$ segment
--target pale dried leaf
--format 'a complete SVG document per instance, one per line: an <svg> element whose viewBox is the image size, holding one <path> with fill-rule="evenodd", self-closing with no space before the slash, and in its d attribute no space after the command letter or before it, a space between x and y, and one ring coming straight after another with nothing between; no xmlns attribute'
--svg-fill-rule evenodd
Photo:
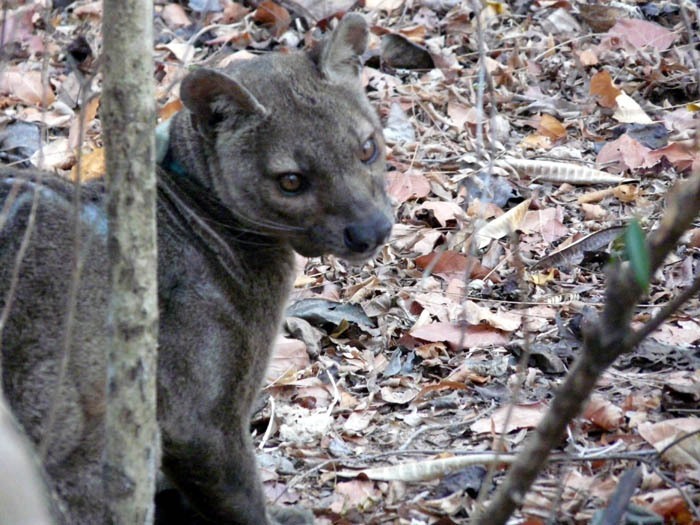
<svg viewBox="0 0 700 525"><path fill-rule="evenodd" d="M625 39L632 45L632 51L647 46L651 47L659 51L663 51L669 48L675 42L678 37L675 33L654 22L632 19L620 19L608 32L609 36Z"/></svg>
<svg viewBox="0 0 700 525"><path fill-rule="evenodd" d="M664 452L664 459L676 465L688 465L694 468L700 468L700 418L681 418L668 420L657 423L644 423L638 426L639 434L659 452ZM694 432L693 435L679 441L679 439ZM670 448L666 448L677 441L679 442Z"/></svg>
<svg viewBox="0 0 700 525"><path fill-rule="evenodd" d="M490 417L482 418L471 425L470 428L473 432L480 433L508 433L523 428L534 428L539 422L544 415L548 408L547 404L542 402L527 404L520 404L512 406L503 406L496 410Z"/></svg>
<svg viewBox="0 0 700 525"><path fill-rule="evenodd" d="M447 342L453 349L472 348L480 348L503 345L508 342L509 337L499 330L485 326L461 326L446 322L436 322L416 327L411 330L411 334L416 338L432 342Z"/></svg>
<svg viewBox="0 0 700 525"><path fill-rule="evenodd" d="M22 103L30 105L40 105L43 101L47 107L54 102L55 96L50 87L44 88L42 81L42 75L40 71L32 71L4 70L0 76L0 93L5 93L21 101Z"/></svg>
<svg viewBox="0 0 700 525"><path fill-rule="evenodd" d="M33 165L43 169L69 169L75 161L75 155L73 150L70 146L68 138L61 137L51 142L33 154L30 160Z"/></svg>
<svg viewBox="0 0 700 525"><path fill-rule="evenodd" d="M474 235L478 248L483 249L494 240L500 239L514 232L524 217L531 203L531 199L527 199L504 214L491 221L479 230Z"/></svg>
<svg viewBox="0 0 700 525"><path fill-rule="evenodd" d="M565 247L550 254L533 265L531 269L543 268L549 266L556 266L570 264L576 259L580 257L586 252L598 250L606 246L622 234L625 227L611 227L592 233Z"/></svg>
<svg viewBox="0 0 700 525"><path fill-rule="evenodd" d="M365 8L372 10L381 10L391 12L403 6L405 0L365 0Z"/></svg>
<svg viewBox="0 0 700 525"><path fill-rule="evenodd" d="M623 177L580 165L550 161L509 158L495 162L497 165L506 168L510 167L534 180L556 183L566 183L574 185L613 184L619 184L636 180L636 179Z"/></svg>
<svg viewBox="0 0 700 525"><path fill-rule="evenodd" d="M359 475L363 475L372 480L413 482L426 481L441 478L451 473L473 465L509 464L514 461L516 455L510 454L481 453L467 455L435 459L401 464L388 467L381 467L355 471L345 470L337 473L342 477L355 477Z"/></svg>
<svg viewBox="0 0 700 525"><path fill-rule="evenodd" d="M192 23L181 5L176 3L169 3L164 6L161 12L161 15L166 24L172 29L188 26Z"/></svg>
<svg viewBox="0 0 700 525"><path fill-rule="evenodd" d="M301 370L309 366L310 362L306 346L304 342L294 339L278 336L275 342L273 352L266 373L266 383L285 384L285 378L296 379L296 373Z"/></svg>
<svg viewBox="0 0 700 525"><path fill-rule="evenodd" d="M367 429L377 412L376 410L366 410L362 411L357 411L351 412L343 425L344 432L351 434L358 434Z"/></svg>
<svg viewBox="0 0 700 525"><path fill-rule="evenodd" d="M517 330L520 326L522 322L522 318L520 314L500 311L493 312L488 308L480 306L471 300L464 303L464 313L466 321L474 325L484 323L504 331L509 332Z"/></svg>
<svg viewBox="0 0 700 525"><path fill-rule="evenodd" d="M349 509L360 510L366 507L372 507L374 503L382 499L382 495L380 491L376 489L371 481L354 479L348 482L341 482L336 484L330 509L339 514L347 512Z"/></svg>
<svg viewBox="0 0 700 525"><path fill-rule="evenodd" d="M400 203L413 199L418 199L426 197L430 194L431 189L430 184L426 177L422 173L416 172L410 172L402 173L395 171L386 174L388 186L387 190L390 196Z"/></svg>
<svg viewBox="0 0 700 525"><path fill-rule="evenodd" d="M617 108L612 116L620 122L628 123L651 124L653 121L644 111L635 100L622 91L616 98L616 102Z"/></svg>

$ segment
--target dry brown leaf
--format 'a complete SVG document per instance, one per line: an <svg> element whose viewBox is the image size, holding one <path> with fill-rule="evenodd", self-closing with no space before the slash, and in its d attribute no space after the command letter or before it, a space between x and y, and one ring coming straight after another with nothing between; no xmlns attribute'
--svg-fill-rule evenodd
<svg viewBox="0 0 700 525"><path fill-rule="evenodd" d="M562 211L553 207L539 210L531 210L527 211L517 229L527 234L539 234L545 242L551 243L568 234L568 230L561 222Z"/></svg>
<svg viewBox="0 0 700 525"><path fill-rule="evenodd" d="M527 273L525 277L529 282L531 282L537 286L543 286L549 283L554 281L557 275L557 271L553 268L552 268L547 271L543 272L535 272ZM537 263L539 265L541 261Z"/></svg>
<svg viewBox="0 0 700 525"><path fill-rule="evenodd" d="M384 386L380 390L382 400L388 402L386 403L403 405L409 403L415 399L418 394L418 390L414 388L408 388Z"/></svg>
<svg viewBox="0 0 700 525"><path fill-rule="evenodd" d="M292 339L279 336L275 342L273 352L266 373L266 383L273 383L277 385L284 384L286 380L292 379L296 379L296 373L301 370L309 366L310 362L306 346L303 342L296 339Z"/></svg>
<svg viewBox="0 0 700 525"><path fill-rule="evenodd" d="M43 100L45 108L54 102L55 96L50 86L44 87L42 81L42 75L40 71L23 71L15 69L11 70L5 68L0 76L0 92L9 95L23 103L29 105L41 105Z"/></svg>
<svg viewBox="0 0 700 525"><path fill-rule="evenodd" d="M163 8L161 12L161 16L170 29L175 29L182 27L188 26L192 23L181 5L176 3L168 3Z"/></svg>
<svg viewBox="0 0 700 525"><path fill-rule="evenodd" d="M291 17L288 11L280 5L270 0L264 0L257 8L253 15L253 20L262 25L269 27L272 31L275 37L279 37L287 31L291 23Z"/></svg>
<svg viewBox="0 0 700 525"><path fill-rule="evenodd" d="M467 270L469 270L469 277L480 279L491 273L491 269L484 266L475 258L471 257L449 250L443 250L420 256L415 259L416 266L420 269L440 276L448 280L455 278L464 278ZM498 280L498 276L494 274L494 279Z"/></svg>
<svg viewBox="0 0 700 525"><path fill-rule="evenodd" d="M608 32L608 36L625 40L631 44L631 51L648 46L653 48L658 51L664 51L673 45L677 38L676 34L654 22L642 20L628 19L619 20Z"/></svg>
<svg viewBox="0 0 700 525"><path fill-rule="evenodd" d="M590 220L601 221L606 219L609 215L609 211L605 208L597 204L589 204L585 201L578 200L579 203L581 203L581 208L583 212L584 216L584 220Z"/></svg>
<svg viewBox="0 0 700 525"><path fill-rule="evenodd" d="M684 171L690 169L694 162L700 158L700 152L689 145L674 143L667 144L667 146L648 152L647 157L649 164L655 160L659 162L663 157L680 171Z"/></svg>
<svg viewBox="0 0 700 525"><path fill-rule="evenodd" d="M49 128L63 128L68 126L75 120L75 111L64 105L54 103L51 111L44 111L40 108L34 107L25 107L19 114L19 120L30 122L42 123Z"/></svg>
<svg viewBox="0 0 700 525"><path fill-rule="evenodd" d="M505 345L509 340L509 336L505 334L501 331L487 326L461 326L446 322L437 322L420 326L411 330L411 335L416 338L426 341L435 342L447 342L450 346L452 350L460 350L463 348L481 348Z"/></svg>
<svg viewBox="0 0 700 525"><path fill-rule="evenodd" d="M594 51L590 49L586 49L578 53L578 58L581 63L581 65L586 66L593 66L598 64L599 60L597 55Z"/></svg>
<svg viewBox="0 0 700 525"><path fill-rule="evenodd" d="M103 177L106 173L105 154L103 148L96 148L88 153L84 153L81 158L80 179L83 182ZM74 181L78 179L78 165L77 163L71 168L70 179Z"/></svg>
<svg viewBox="0 0 700 525"><path fill-rule="evenodd" d="M414 402L422 399L428 394L432 392L438 392L446 390L452 391L455 390L468 390L468 388L464 382L453 381L449 380L443 380L438 383L426 386L421 389L414 398Z"/></svg>
<svg viewBox="0 0 700 525"><path fill-rule="evenodd" d="M608 166L617 164L620 169L625 169L634 170L644 167L650 167L648 157L648 155L651 150L625 133L617 139L608 143L603 146L598 154L596 161L599 164Z"/></svg>
<svg viewBox="0 0 700 525"><path fill-rule="evenodd" d="M160 108L158 112L158 116L161 121L165 121L172 117L176 113L182 109L183 107L182 101L178 98L168 102Z"/></svg>
<svg viewBox="0 0 700 525"><path fill-rule="evenodd" d="M599 395L593 395L587 405L583 412L582 417L586 419L598 427L607 431L611 431L619 429L624 419L621 408L615 404Z"/></svg>
<svg viewBox="0 0 700 525"><path fill-rule="evenodd" d="M626 11L618 7L614 7L600 4L582 3L579 7L579 16L596 32L604 32L609 30L621 18L626 15Z"/></svg>
<svg viewBox="0 0 700 525"><path fill-rule="evenodd" d="M514 405L512 408L508 406L503 406L499 408L489 417L482 418L471 425L470 428L474 433L509 433L515 430L525 428L527 429L536 427L548 408L546 403L541 401L536 403Z"/></svg>
<svg viewBox="0 0 700 525"><path fill-rule="evenodd" d="M79 112L79 118L74 119L69 130L69 144L72 149L77 149L81 146L80 142L85 138L80 136L81 134L81 130L80 126L82 120L82 133L86 134L92 121L96 118L100 100L100 96L94 96L87 101L83 110Z"/></svg>
<svg viewBox="0 0 700 525"><path fill-rule="evenodd" d="M697 345L700 340L700 325L693 319L689 320L677 320L672 322L668 322L664 324L649 336L658 341L673 345Z"/></svg>
<svg viewBox="0 0 700 525"><path fill-rule="evenodd" d="M170 52L178 61L185 63L192 54L193 50L192 45L187 42L173 40L166 44L159 44L154 47L158 50L166 50Z"/></svg>
<svg viewBox="0 0 700 525"><path fill-rule="evenodd" d="M94 20L99 20L102 16L102 1L98 1L92 2L85 4L79 5L73 9L73 14L79 18L90 18Z"/></svg>
<svg viewBox="0 0 700 525"><path fill-rule="evenodd" d="M553 145L551 137L540 134L531 134L527 136L520 142L519 147L524 149L539 150L547 150L552 149Z"/></svg>
<svg viewBox="0 0 700 525"><path fill-rule="evenodd" d="M628 185L621 185L614 188L613 195L620 201L625 203L629 203L636 202L641 196L640 188L638 186Z"/></svg>
<svg viewBox="0 0 700 525"><path fill-rule="evenodd" d="M422 44L424 43L427 31L425 26L421 25L414 25L410 26L399 28L399 33L415 43Z"/></svg>
<svg viewBox="0 0 700 525"><path fill-rule="evenodd" d="M696 468L700 468L700 425L700 419L690 417L667 420L657 423L644 423L638 426L638 433L659 452L665 451L663 457L668 461L678 466L686 465ZM682 437L691 433L695 434L679 441ZM671 444L676 442L677 444L667 449Z"/></svg>
<svg viewBox="0 0 700 525"><path fill-rule="evenodd" d="M471 110L474 108L452 100L448 102L447 109L447 114L457 128L464 129L465 124L472 123L475 113Z"/></svg>
<svg viewBox="0 0 700 525"><path fill-rule="evenodd" d="M418 209L424 209L432 211L435 218L443 227L448 226L448 223L459 223L463 221L466 216L465 212L456 202L440 201L427 201L422 203Z"/></svg>
<svg viewBox="0 0 700 525"><path fill-rule="evenodd" d="M330 507L331 511L341 514L346 512L351 509L366 509L371 507L382 499L382 495L380 491L376 489L372 481L355 479L347 482L340 482L335 485L335 492Z"/></svg>
<svg viewBox="0 0 700 525"><path fill-rule="evenodd" d="M589 92L591 96L598 97L598 102L601 106L612 109L617 107L616 98L622 93L621 90L614 86L610 73L606 71L602 71L595 74L591 79Z"/></svg>
<svg viewBox="0 0 700 525"><path fill-rule="evenodd" d="M244 19L244 18L250 11L250 9L237 2L232 2L225 6L222 15L222 24L234 24Z"/></svg>
<svg viewBox="0 0 700 525"><path fill-rule="evenodd" d="M400 204L408 200L427 197L430 193L431 188L428 180L422 173L415 171L411 171L404 173L395 171L386 173L388 186L387 190L390 196Z"/></svg>
<svg viewBox="0 0 700 525"><path fill-rule="evenodd" d="M686 500L677 488L673 488L644 493L634 496L631 500L637 504L648 508L663 518L665 523L677 525L698 525L698 521L693 515L687 504Z"/></svg>
<svg viewBox="0 0 700 525"><path fill-rule="evenodd" d="M586 193L577 197L577 202L583 205L585 203L599 202L608 197L613 195L614 191L614 188L604 188L606 189L598 190Z"/></svg>
<svg viewBox="0 0 700 525"><path fill-rule="evenodd" d="M537 125L537 130L542 134L548 137L555 142L566 138L567 134L566 129L562 123L554 117L548 114L545 114L541 116Z"/></svg>

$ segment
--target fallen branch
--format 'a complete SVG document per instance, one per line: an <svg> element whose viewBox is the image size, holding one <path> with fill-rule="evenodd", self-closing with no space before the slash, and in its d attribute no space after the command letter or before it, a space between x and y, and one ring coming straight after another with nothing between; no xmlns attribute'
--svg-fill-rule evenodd
<svg viewBox="0 0 700 525"><path fill-rule="evenodd" d="M504 524L516 508L522 504L527 491L546 462L551 450L560 443L569 422L581 412L599 377L620 356L631 351L640 340L638 334L648 335L649 330L644 328L639 332L634 332L631 328L632 317L643 292L628 264L618 264L609 271L605 305L602 313L586 325L584 332L585 347L557 392L546 415L526 442L489 505L483 512L475 512L473 524L478 525L495 525ZM676 185L669 193L666 210L659 227L647 237L646 245L650 258L651 276L657 270L700 211L700 171L696 171L689 179ZM671 308L664 310L665 318L672 314ZM673 306L680 307L680 301L675 301ZM691 294L684 293L682 298L687 299ZM655 317L654 324L661 320Z"/></svg>

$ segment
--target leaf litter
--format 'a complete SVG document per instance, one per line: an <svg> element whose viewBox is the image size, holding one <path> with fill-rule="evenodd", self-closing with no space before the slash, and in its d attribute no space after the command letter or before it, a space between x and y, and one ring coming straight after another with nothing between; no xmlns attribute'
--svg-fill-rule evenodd
<svg viewBox="0 0 700 525"><path fill-rule="evenodd" d="M358 269L332 257L301 260L289 313L253 424L269 498L312 507L319 523L467 523L487 471L460 457L468 453L483 455L483 467L504 462L543 415L554 390L579 347L588 312L602 304L606 262L625 257L618 238L627 222L635 218L645 232L653 229L663 216L665 191L700 165L697 145L698 71L682 16L698 27L698 9L687 3L685 15L675 4L615 2L609 6L548 2L524 3L380 0L362 4L373 29L363 74L369 95L386 127L389 192L395 204L397 222L391 242L368 264ZM613 493L622 474L641 460L644 472L633 502L669 523L698 523L700 490L697 407L700 400L700 303L696 298L605 374L584 413L571 426L555 462L543 472L516 516L520 523L589 523ZM99 77L91 54L99 54L100 2L56 2L53 10L20 0L5 7L4 53L0 75L0 131L3 161L35 164L75 178L80 151L82 180L100 175L103 161L99 107ZM191 65L223 65L258 52L308 45L355 3L343 0L222 2L156 2L155 77L162 119L179 108L176 85ZM700 222L652 279L646 303L638 311L634 322L643 323L698 274L700 263Z"/></svg>

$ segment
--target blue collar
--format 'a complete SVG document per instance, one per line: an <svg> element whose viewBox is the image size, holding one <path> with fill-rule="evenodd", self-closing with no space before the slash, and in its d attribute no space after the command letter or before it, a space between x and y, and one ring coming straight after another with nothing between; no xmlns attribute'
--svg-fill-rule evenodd
<svg viewBox="0 0 700 525"><path fill-rule="evenodd" d="M170 126L172 118L157 125L155 132L156 134L156 163L164 169L179 176L186 176L186 171L181 163L174 159L170 147Z"/></svg>

